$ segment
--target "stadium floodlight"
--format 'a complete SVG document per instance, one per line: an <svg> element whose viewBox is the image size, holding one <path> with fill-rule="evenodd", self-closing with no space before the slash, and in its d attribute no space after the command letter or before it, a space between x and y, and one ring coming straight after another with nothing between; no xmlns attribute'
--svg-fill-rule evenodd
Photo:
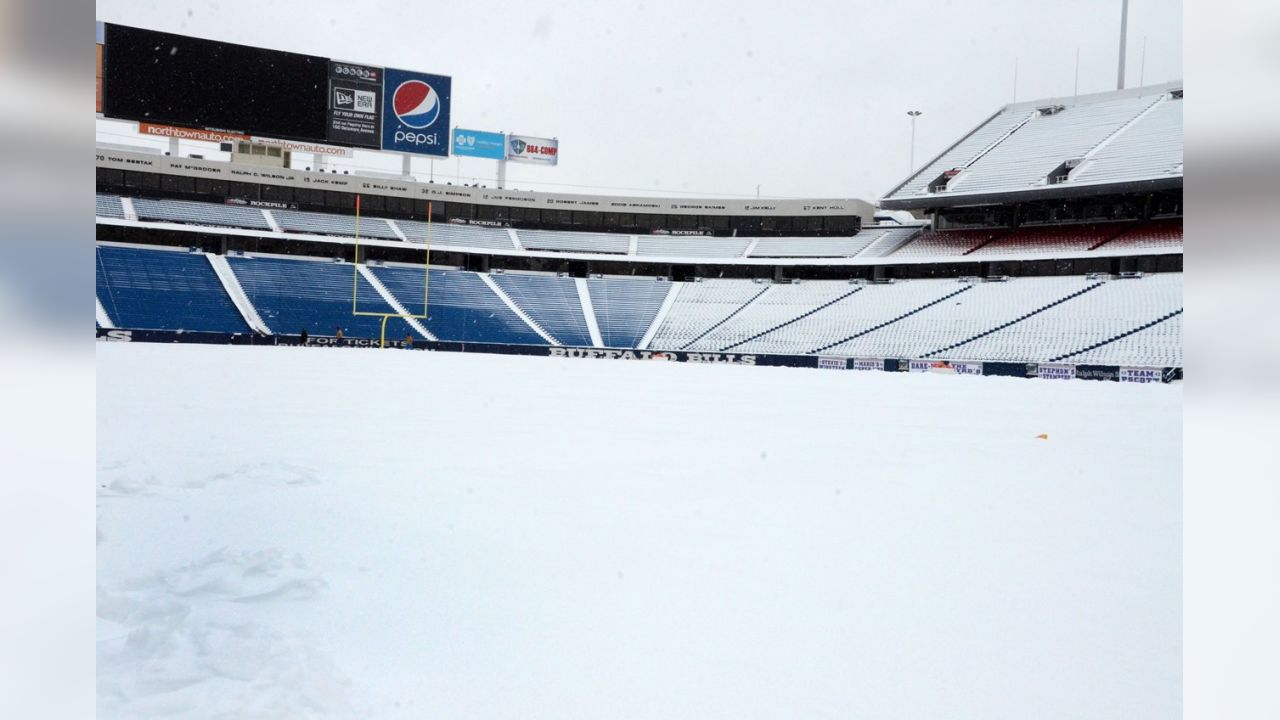
<svg viewBox="0 0 1280 720"><path fill-rule="evenodd" d="M915 130L916 118L922 115L922 111L916 110L910 110L906 112L911 118L911 132L910 155L910 162L909 173L915 170L914 156L915 134Z"/></svg>

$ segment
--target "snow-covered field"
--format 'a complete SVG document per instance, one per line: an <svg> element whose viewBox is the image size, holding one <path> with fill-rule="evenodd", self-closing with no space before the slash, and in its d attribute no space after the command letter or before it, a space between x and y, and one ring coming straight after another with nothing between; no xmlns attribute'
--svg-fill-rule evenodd
<svg viewBox="0 0 1280 720"><path fill-rule="evenodd" d="M98 350L98 693L101 718L1064 718L1177 718L1181 694L1181 387L411 352L99 343Z"/></svg>

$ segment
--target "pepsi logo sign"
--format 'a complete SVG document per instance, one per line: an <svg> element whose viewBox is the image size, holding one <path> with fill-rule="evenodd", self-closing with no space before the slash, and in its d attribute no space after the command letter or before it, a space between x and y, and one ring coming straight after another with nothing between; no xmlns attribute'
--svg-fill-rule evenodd
<svg viewBox="0 0 1280 720"><path fill-rule="evenodd" d="M381 148L387 150L447 157L453 135L450 125L450 108L451 78L388 68L384 70L385 91L382 95L382 123Z"/></svg>
<svg viewBox="0 0 1280 720"><path fill-rule="evenodd" d="M429 85L421 80L411 79L400 84L395 90L392 101L392 107L399 121L410 128L420 130L431 126L440 115L441 103L438 93Z"/></svg>

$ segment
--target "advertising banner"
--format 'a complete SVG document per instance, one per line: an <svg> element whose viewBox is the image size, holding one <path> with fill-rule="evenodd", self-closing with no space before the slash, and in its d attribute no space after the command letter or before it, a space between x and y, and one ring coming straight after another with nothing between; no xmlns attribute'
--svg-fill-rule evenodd
<svg viewBox="0 0 1280 720"><path fill-rule="evenodd" d="M1158 383L1165 382L1162 370L1161 368L1139 367L1119 367L1118 378L1120 382L1139 383Z"/></svg>
<svg viewBox="0 0 1280 720"><path fill-rule="evenodd" d="M1075 379L1076 375L1076 367L1072 365L1038 364L1036 372L1036 377L1043 379Z"/></svg>
<svg viewBox="0 0 1280 720"><path fill-rule="evenodd" d="M979 376L983 375L983 363L974 361L954 361L950 363L956 375L975 375Z"/></svg>
<svg viewBox="0 0 1280 720"><path fill-rule="evenodd" d="M255 207L259 207L271 209L295 210L299 209L299 204L292 202L266 201L254 199L234 198L226 198L223 204Z"/></svg>
<svg viewBox="0 0 1280 720"><path fill-rule="evenodd" d="M648 360L712 364L757 365L757 356L751 355L673 351L628 350L566 347L550 347L543 350L552 357L594 359L636 360L644 361Z"/></svg>
<svg viewBox="0 0 1280 720"><path fill-rule="evenodd" d="M885 369L884 360L879 358L854 358L852 362L852 369L862 371L882 371Z"/></svg>
<svg viewBox="0 0 1280 720"><path fill-rule="evenodd" d="M823 369L847 369L847 362L845 358L841 357L835 357L821 356L817 358L817 367Z"/></svg>
<svg viewBox="0 0 1280 720"><path fill-rule="evenodd" d="M954 374L955 370L950 364L944 361L934 360L916 360L914 359L909 361L909 372L930 372L948 374Z"/></svg>
<svg viewBox="0 0 1280 720"><path fill-rule="evenodd" d="M553 138L542 138L530 136L508 135L506 159L512 161L555 166L558 162L558 140Z"/></svg>
<svg viewBox="0 0 1280 720"><path fill-rule="evenodd" d="M1085 380L1110 381L1115 381L1119 380L1119 367L1115 366L1085 365L1077 365L1075 372L1075 378Z"/></svg>
<svg viewBox="0 0 1280 720"><path fill-rule="evenodd" d="M180 127L169 125L141 122L139 126L139 132L143 135L218 143L227 142L246 141L251 138L245 134L211 130Z"/></svg>
<svg viewBox="0 0 1280 720"><path fill-rule="evenodd" d="M327 141L377 149L381 147L382 82L383 68L334 61L330 61L328 71L328 112L326 125Z"/></svg>
<svg viewBox="0 0 1280 720"><path fill-rule="evenodd" d="M453 133L452 155L501 160L506 158L506 146L504 134L459 128L454 128Z"/></svg>
<svg viewBox="0 0 1280 720"><path fill-rule="evenodd" d="M383 83L383 103L381 148L386 150L445 157L449 156L451 77L385 68Z"/></svg>
<svg viewBox="0 0 1280 720"><path fill-rule="evenodd" d="M268 138L253 136L249 138L253 143L279 147L288 151L349 158L355 156L351 147L342 147L313 142L303 141L284 140L276 138Z"/></svg>
<svg viewBox="0 0 1280 720"><path fill-rule="evenodd" d="M190 128L144 122L139 124L139 131L142 135L217 143L248 141L256 144L279 147L290 151L341 157L353 157L353 150L348 147L340 147L305 141L297 141L246 135L246 134L204 129Z"/></svg>
<svg viewBox="0 0 1280 720"><path fill-rule="evenodd" d="M493 353L513 355L535 355L576 359L596 359L796 367L824 367L814 356L764 355L592 348L449 341L418 341L407 347L418 350ZM337 337L311 335L305 342L297 335L263 335L248 333L205 332L96 327L96 337L99 341L268 345L302 345L326 347L338 346L377 348L381 344L377 337ZM1072 365L991 362L982 364L988 375L1035 378L1037 370L1042 371L1041 378L1064 379L1081 376ZM1182 379L1182 368L1144 368L1120 368L1140 379L1132 382L1173 382ZM948 364L937 361L903 361L898 371L906 371L909 363L921 363L916 372L927 372L936 369L935 362L953 372L957 363ZM888 370L893 362L863 358L854 361L854 368ZM874 362L882 362L881 367L870 367Z"/></svg>

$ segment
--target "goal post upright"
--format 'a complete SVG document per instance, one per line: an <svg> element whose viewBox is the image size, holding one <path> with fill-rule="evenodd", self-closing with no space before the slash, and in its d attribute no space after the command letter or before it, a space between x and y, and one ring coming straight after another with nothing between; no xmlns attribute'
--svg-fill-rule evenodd
<svg viewBox="0 0 1280 720"><path fill-rule="evenodd" d="M426 221L424 275L424 308L423 312L424 320L427 314L430 264L430 253L433 209L433 202L428 199L427 206Z"/></svg>
<svg viewBox="0 0 1280 720"><path fill-rule="evenodd" d="M360 254L359 235L359 224L361 201L361 197L358 193L355 198L354 252L353 255L353 287L352 310L353 316L358 315L358 287Z"/></svg>

